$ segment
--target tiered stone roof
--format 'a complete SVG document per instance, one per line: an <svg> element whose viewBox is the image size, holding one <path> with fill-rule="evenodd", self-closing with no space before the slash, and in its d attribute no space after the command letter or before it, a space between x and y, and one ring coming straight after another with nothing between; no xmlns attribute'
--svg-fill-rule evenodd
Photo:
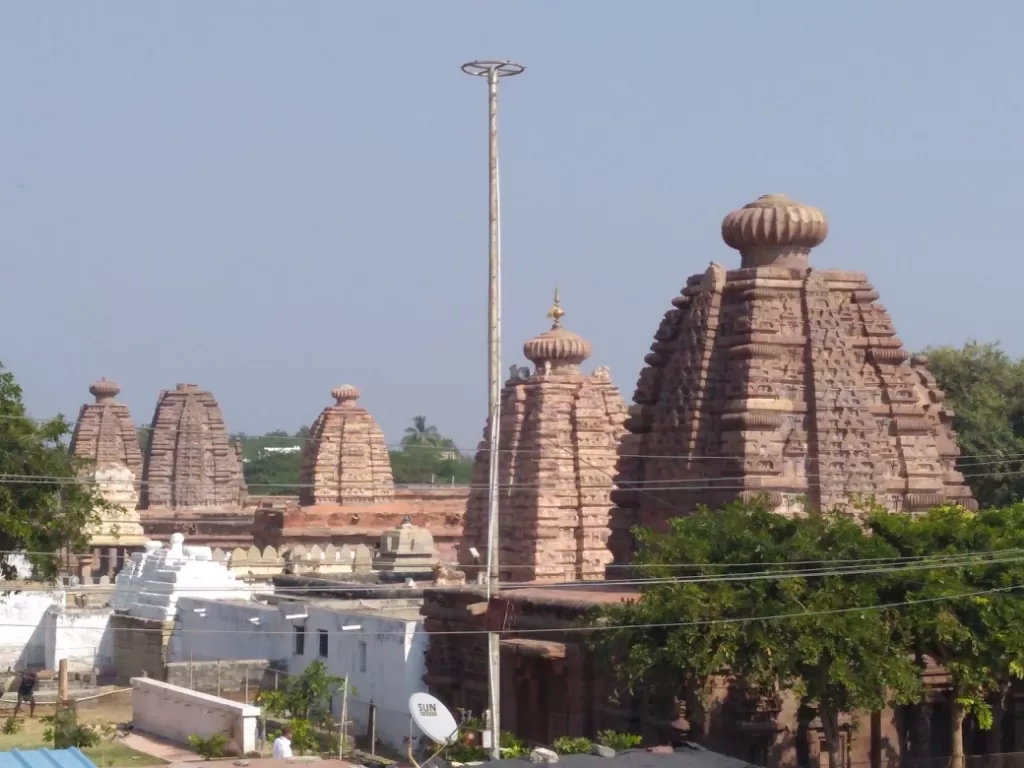
<svg viewBox="0 0 1024 768"><path fill-rule="evenodd" d="M121 390L116 382L104 378L90 386L89 391L95 398L95 402L81 407L69 448L72 457L81 464L81 474L93 480L104 499L124 511L115 512L104 510L99 523L91 534L94 543L131 543L143 533L136 511L143 471L143 462L135 426L127 406L114 400Z"/></svg>
<svg viewBox="0 0 1024 768"><path fill-rule="evenodd" d="M237 510L245 503L246 493L239 444L230 442L221 411L213 395L193 384L181 383L173 390L161 392L153 418L151 439L144 463L144 485L142 493L142 506L146 509L196 510L203 509Z"/></svg>
<svg viewBox="0 0 1024 768"><path fill-rule="evenodd" d="M387 503L394 500L395 492L392 470L384 434L370 413L357 402L361 392L353 386L345 385L331 390L336 403L324 409L312 425L310 439L304 445L302 457L300 503L304 505L331 504L366 504Z"/></svg>
<svg viewBox="0 0 1024 768"><path fill-rule="evenodd" d="M703 274L692 276L663 319L638 382L623 452L616 495L619 507L614 514L616 555L628 557L628 529L632 524L658 525L701 504L715 504L762 495L777 512L795 515L808 507L856 509L856 501L872 496L891 510L919 511L944 502L977 507L955 464L958 451L949 411L923 356L910 359L874 289L863 273L810 267L810 250L825 240L829 225L823 212L780 195L767 195L724 218L721 231L725 243L741 253L740 267L731 271L713 262Z"/></svg>
<svg viewBox="0 0 1024 768"><path fill-rule="evenodd" d="M591 356L591 343L561 326L563 311L556 291L555 304L549 314L553 321L551 329L524 343L523 351L535 369L514 369L501 394L499 482L499 560L503 579L513 581L553 581L602 578L611 557L607 544L613 482L619 440L624 433L625 405L606 368L597 368L590 376L582 373L579 366ZM464 566L477 563L469 548L478 550L480 565L487 562L489 432L486 427L476 458L459 559Z"/></svg>

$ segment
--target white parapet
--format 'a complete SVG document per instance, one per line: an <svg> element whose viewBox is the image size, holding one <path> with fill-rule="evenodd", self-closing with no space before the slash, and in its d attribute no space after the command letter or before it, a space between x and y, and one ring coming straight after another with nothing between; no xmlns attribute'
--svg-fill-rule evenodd
<svg viewBox="0 0 1024 768"><path fill-rule="evenodd" d="M218 733L223 733L228 739L227 751L236 755L246 755L257 750L257 725L261 712L261 708L188 689L150 678L131 678L133 717L132 723L134 729L186 745L190 736L195 735L207 739Z"/></svg>
<svg viewBox="0 0 1024 768"><path fill-rule="evenodd" d="M170 547L165 550L159 542L147 542L144 552L134 553L117 577L110 603L113 610L139 618L166 621L174 618L179 597L195 597L211 599L250 600L253 591L222 563L213 561L209 547L185 547L183 534L176 533L171 536Z"/></svg>

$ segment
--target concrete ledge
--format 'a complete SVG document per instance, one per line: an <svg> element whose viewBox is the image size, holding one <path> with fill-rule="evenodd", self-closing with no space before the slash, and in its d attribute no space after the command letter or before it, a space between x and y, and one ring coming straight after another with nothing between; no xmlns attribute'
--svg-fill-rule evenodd
<svg viewBox="0 0 1024 768"><path fill-rule="evenodd" d="M132 678L133 726L137 729L177 743L187 744L191 735L208 738L217 733L223 733L228 739L228 751L238 755L244 755L256 750L257 721L261 712L260 708L192 690L150 678Z"/></svg>

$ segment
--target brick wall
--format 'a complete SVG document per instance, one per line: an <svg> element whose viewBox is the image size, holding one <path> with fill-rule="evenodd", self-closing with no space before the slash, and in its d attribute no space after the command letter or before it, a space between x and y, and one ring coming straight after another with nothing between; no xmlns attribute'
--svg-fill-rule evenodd
<svg viewBox="0 0 1024 768"><path fill-rule="evenodd" d="M169 683L200 692L238 701L252 701L263 687L273 688L274 673L271 669L271 661L266 659L244 660L187 662L175 662L166 664L164 680Z"/></svg>
<svg viewBox="0 0 1024 768"><path fill-rule="evenodd" d="M160 680L164 680L167 641L173 628L173 621L164 622L144 619L118 614L114 614L111 618L108 626L113 635L113 644L116 675L118 685L127 685L132 677L148 676Z"/></svg>

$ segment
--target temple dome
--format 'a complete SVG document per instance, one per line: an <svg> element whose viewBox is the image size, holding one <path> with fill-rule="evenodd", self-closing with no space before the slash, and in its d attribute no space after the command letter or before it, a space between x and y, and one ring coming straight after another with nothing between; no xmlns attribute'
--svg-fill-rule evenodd
<svg viewBox="0 0 1024 768"><path fill-rule="evenodd" d="M102 378L90 386L89 391L95 398L97 403L101 403L112 399L118 395L121 391L119 385L113 381Z"/></svg>
<svg viewBox="0 0 1024 768"><path fill-rule="evenodd" d="M552 373L570 372L576 370L592 354L592 346L589 341L561 326L561 320L565 311L561 308L559 292L556 287L554 303L548 315L554 321L551 328L524 343L523 350L525 357L536 365L537 371L543 371L547 364Z"/></svg>
<svg viewBox="0 0 1024 768"><path fill-rule="evenodd" d="M727 245L741 252L743 267L768 266L806 266L808 251L825 241L828 233L828 222L823 212L816 208L794 201L782 194L765 195L726 216L722 223L722 237Z"/></svg>
<svg viewBox="0 0 1024 768"><path fill-rule="evenodd" d="M331 395L335 398L337 406L350 401L354 403L361 395L360 391L355 387L351 385L342 385L331 390Z"/></svg>

